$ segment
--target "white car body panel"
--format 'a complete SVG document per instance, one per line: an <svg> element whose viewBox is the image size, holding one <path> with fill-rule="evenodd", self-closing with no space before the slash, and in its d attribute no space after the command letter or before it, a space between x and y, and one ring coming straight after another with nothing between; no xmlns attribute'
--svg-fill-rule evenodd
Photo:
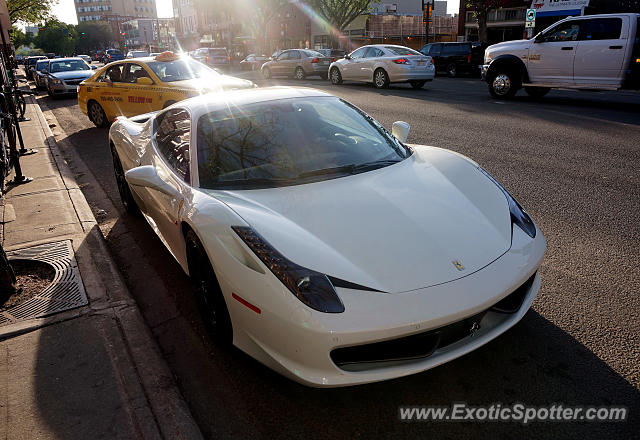
<svg viewBox="0 0 640 440"><path fill-rule="evenodd" d="M327 387L367 383L420 372L462 355L488 342L518 322L528 310L541 285L537 274L547 244L539 229L534 240L510 222L506 198L499 188L478 170L477 165L461 155L434 147L414 146L414 155L397 164L365 173L318 182L275 189L220 191L198 189L197 166L191 165L193 187L181 181L158 155L150 134L155 113L130 119L120 118L111 126L110 140L126 170L142 165L153 165L162 181L174 189L171 197L156 190L129 185L148 222L188 274L183 228L193 228L208 254L222 290L233 324L233 344L254 358L295 381L312 386ZM486 310L530 279L521 309L511 315L488 311L482 318L475 333L424 358L339 368L329 354L336 348L377 342L425 332L469 317ZM295 297L230 227L250 226L286 257L305 267L380 291L335 288L346 309L343 313L323 313L310 308ZM213 94L185 100L173 106L188 109L194 126L200 115L224 106L295 97L328 96L324 93L307 89L271 88ZM236 294L259 309L259 314L235 299ZM191 161L197 163L195 139L191 136ZM465 271L456 270L453 259L463 262Z"/></svg>

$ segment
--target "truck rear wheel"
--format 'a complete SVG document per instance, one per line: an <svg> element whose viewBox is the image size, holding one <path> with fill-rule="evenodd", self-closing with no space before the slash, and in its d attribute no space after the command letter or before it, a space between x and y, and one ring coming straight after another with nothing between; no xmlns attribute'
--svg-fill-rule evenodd
<svg viewBox="0 0 640 440"><path fill-rule="evenodd" d="M521 86L520 77L512 71L505 70L503 71L498 71L491 76L488 85L489 91L492 97L496 99L509 99L513 97Z"/></svg>

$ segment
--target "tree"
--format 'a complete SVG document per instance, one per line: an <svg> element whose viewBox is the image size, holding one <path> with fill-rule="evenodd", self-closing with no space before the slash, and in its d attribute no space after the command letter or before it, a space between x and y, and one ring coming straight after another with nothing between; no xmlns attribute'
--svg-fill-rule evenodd
<svg viewBox="0 0 640 440"><path fill-rule="evenodd" d="M114 39L112 28L106 21L92 21L90 22L82 22L75 27L78 36L77 45L77 52L88 53L89 51L102 49L110 45L110 44Z"/></svg>
<svg viewBox="0 0 640 440"><path fill-rule="evenodd" d="M33 41L33 34L30 32L25 33L19 28L13 25L9 32L11 41L16 48L23 46L29 46Z"/></svg>
<svg viewBox="0 0 640 440"><path fill-rule="evenodd" d="M487 18L490 10L499 9L507 4L507 0L468 0L466 4L467 8L473 9L474 15L478 23L478 30L479 42L488 43L487 22Z"/></svg>
<svg viewBox="0 0 640 440"><path fill-rule="evenodd" d="M267 36L268 26L272 19L290 2L287 0L255 0L252 5L254 5L250 17L250 23L249 25L251 32L263 54L267 54L270 50L268 46Z"/></svg>
<svg viewBox="0 0 640 440"><path fill-rule="evenodd" d="M16 292L16 278L14 272L4 251L0 244L0 306L12 295Z"/></svg>
<svg viewBox="0 0 640 440"><path fill-rule="evenodd" d="M47 52L51 52L60 55L71 55L75 52L77 40L77 31L73 25L63 23L54 19L45 23L44 27L39 32L34 41L35 45Z"/></svg>
<svg viewBox="0 0 640 440"><path fill-rule="evenodd" d="M58 3L58 0L7 0L7 4L11 23L15 23L19 21L27 23L39 23L50 18L52 6Z"/></svg>
<svg viewBox="0 0 640 440"><path fill-rule="evenodd" d="M379 2L381 0L309 0L308 3L314 10L332 26L330 30L333 46L348 25L352 22L359 16L370 10L372 5Z"/></svg>

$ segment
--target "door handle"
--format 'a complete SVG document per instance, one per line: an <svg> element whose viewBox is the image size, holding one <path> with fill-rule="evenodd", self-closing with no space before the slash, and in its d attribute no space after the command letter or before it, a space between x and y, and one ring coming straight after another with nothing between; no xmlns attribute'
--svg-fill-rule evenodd
<svg viewBox="0 0 640 440"><path fill-rule="evenodd" d="M624 47L622 46L609 46L609 49L615 50L617 49L621 49Z"/></svg>
<svg viewBox="0 0 640 440"><path fill-rule="evenodd" d="M560 49L564 51L567 50L573 50L573 47L563 47Z"/></svg>

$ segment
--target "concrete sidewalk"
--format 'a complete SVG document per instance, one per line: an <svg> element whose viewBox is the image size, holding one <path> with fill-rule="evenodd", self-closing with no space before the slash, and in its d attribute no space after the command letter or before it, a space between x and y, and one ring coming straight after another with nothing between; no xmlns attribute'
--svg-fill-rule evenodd
<svg viewBox="0 0 640 440"><path fill-rule="evenodd" d="M31 97L26 116L33 120L20 124L26 148L38 148L38 154L21 157L23 173L35 179L31 183L11 187L0 204L0 241L7 252L39 244L70 240L89 305L48 316L7 323L0 314L0 439L200 439L201 434L176 386L172 376L108 252L95 219L71 172L65 163L41 111Z"/></svg>

